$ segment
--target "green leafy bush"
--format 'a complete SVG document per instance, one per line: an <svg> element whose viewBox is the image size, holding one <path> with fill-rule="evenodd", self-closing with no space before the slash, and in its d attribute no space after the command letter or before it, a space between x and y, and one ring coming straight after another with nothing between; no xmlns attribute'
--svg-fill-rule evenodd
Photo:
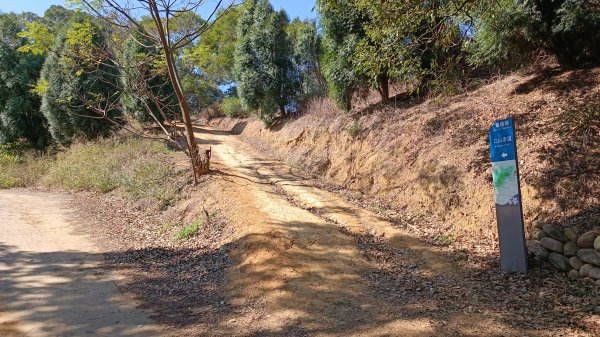
<svg viewBox="0 0 600 337"><path fill-rule="evenodd" d="M528 1L501 0L497 2L482 2L480 19L475 30L474 41L467 48L470 53L469 60L473 65L485 65L493 68L510 69L529 64L538 51L543 51L556 56L561 63L570 65L583 62L598 62L600 58L600 37L597 32L600 28L600 13L594 6L594 1L584 0L572 0L544 1L540 0Z"/></svg>
<svg viewBox="0 0 600 337"><path fill-rule="evenodd" d="M227 97L223 99L220 105L222 112L228 117L244 117L248 114L243 108L240 101L237 97Z"/></svg>

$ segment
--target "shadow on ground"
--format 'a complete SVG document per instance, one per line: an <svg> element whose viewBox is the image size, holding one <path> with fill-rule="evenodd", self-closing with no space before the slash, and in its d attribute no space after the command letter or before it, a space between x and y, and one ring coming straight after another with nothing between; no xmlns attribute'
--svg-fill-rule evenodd
<svg viewBox="0 0 600 337"><path fill-rule="evenodd" d="M278 233L250 234L219 248L205 250L152 248L95 254L70 251L34 254L15 250L11 246L0 245L0 284L3 312L13 311L32 298L42 299L42 305L22 319L45 323L44 331L51 335L60 323L55 320L56 311L81 310L81 302L90 303L81 314L89 317L89 326L66 319L61 323L74 331L109 329L112 336L128 336L130 327L121 320L100 328L95 321L96 307L111 299L92 293L68 293L70 278L86 273L84 281L91 290L101 288L114 281L106 275L116 268L128 275L121 288L133 293L141 308L151 309L156 321L199 335L224 336L347 336L351 335L374 336L449 336L492 336L551 335L560 331L583 330L593 334L597 328L586 324L600 313L596 312L600 297L596 288L568 282L534 263L530 275L511 275L499 273L494 257L468 268L469 260L461 263L463 278L456 279L442 275L433 277L407 261L408 251L392 248L378 236L352 234L339 228L335 229L348 238L343 244L328 247L326 238L317 236L323 229L312 223L279 223ZM37 284L36 278L44 274L61 275L52 286ZM90 271L80 264L83 254L88 261L97 261L101 266ZM352 260L345 252L358 248L362 257L360 261ZM225 292L236 287L242 298L228 298ZM297 236L314 237L314 241L297 242ZM8 336L9 324L2 324L3 336ZM237 278L225 279L228 268ZM244 256L229 256L232 250L242 252Z"/></svg>
<svg viewBox="0 0 600 337"><path fill-rule="evenodd" d="M43 253L20 251L12 246L0 244L0 335L5 337L16 336L24 336L29 333L40 336L80 336L88 334L94 334L110 336L155 336L155 330L145 328L139 324L151 323L140 310L123 302L123 298L115 298L114 280L109 274L111 266L104 266L102 255L76 251L63 251Z"/></svg>

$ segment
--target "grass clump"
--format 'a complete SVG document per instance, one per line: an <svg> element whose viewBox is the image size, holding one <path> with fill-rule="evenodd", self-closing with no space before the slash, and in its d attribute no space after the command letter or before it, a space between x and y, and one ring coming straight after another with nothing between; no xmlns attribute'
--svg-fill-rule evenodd
<svg viewBox="0 0 600 337"><path fill-rule="evenodd" d="M359 133L361 131L362 127L359 121L354 121L349 125L347 130L352 137L356 137Z"/></svg>
<svg viewBox="0 0 600 337"><path fill-rule="evenodd" d="M14 188L17 187L37 186L41 179L47 172L52 162L51 157L33 153L27 153L19 154L17 150L10 145L0 145L0 189Z"/></svg>
<svg viewBox="0 0 600 337"><path fill-rule="evenodd" d="M176 236L178 240L181 240L188 239L196 235L199 231L204 222L200 220L198 220L191 223L191 224L180 229Z"/></svg>
<svg viewBox="0 0 600 337"><path fill-rule="evenodd" d="M564 136L570 136L581 141L584 145L593 140L600 138L600 104L596 103L591 104L578 106L559 115L558 118L560 125L559 131Z"/></svg>

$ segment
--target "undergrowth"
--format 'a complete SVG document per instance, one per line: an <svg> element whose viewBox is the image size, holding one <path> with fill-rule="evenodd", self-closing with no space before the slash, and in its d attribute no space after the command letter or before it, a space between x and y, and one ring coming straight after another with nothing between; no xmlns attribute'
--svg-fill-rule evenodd
<svg viewBox="0 0 600 337"><path fill-rule="evenodd" d="M35 186L41 177L45 175L52 161L51 157L34 153L27 153L19 154L15 148L9 145L0 145L0 189L19 187Z"/></svg>
<svg viewBox="0 0 600 337"><path fill-rule="evenodd" d="M600 106L597 102L591 104L578 106L563 113L558 116L560 126L559 130L563 136L569 136L580 141L586 146L591 140L600 138Z"/></svg>
<svg viewBox="0 0 600 337"><path fill-rule="evenodd" d="M200 220L199 220L192 222L190 225L182 227L178 232L177 235L177 239L180 240L186 239L190 238L194 236L199 232L200 228L204 223L204 221Z"/></svg>
<svg viewBox="0 0 600 337"><path fill-rule="evenodd" d="M0 188L25 187L51 187L79 191L95 191L105 193L118 188L137 200L147 200L162 208L170 204L177 195L179 173L174 169L171 152L164 143L139 138L125 138L75 144L69 148L53 156L28 153L14 154L4 147L0 153Z"/></svg>

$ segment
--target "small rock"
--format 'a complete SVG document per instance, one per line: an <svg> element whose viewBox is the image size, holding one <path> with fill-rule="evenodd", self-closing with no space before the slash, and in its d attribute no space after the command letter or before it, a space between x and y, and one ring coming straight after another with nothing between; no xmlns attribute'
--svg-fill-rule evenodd
<svg viewBox="0 0 600 337"><path fill-rule="evenodd" d="M600 286L600 280L597 280L595 283L596 286Z"/></svg>
<svg viewBox="0 0 600 337"><path fill-rule="evenodd" d="M595 239L598 236L596 231L592 230L585 233L580 236L577 241L577 245L581 248L593 248Z"/></svg>
<svg viewBox="0 0 600 337"><path fill-rule="evenodd" d="M563 244L559 241L550 237L545 237L540 240L542 246L547 249L551 251L559 253L563 253Z"/></svg>
<svg viewBox="0 0 600 337"><path fill-rule="evenodd" d="M548 260L551 265L557 269L565 272L571 270L572 268L570 264L568 259L563 255L558 253L551 253L549 256Z"/></svg>
<svg viewBox="0 0 600 337"><path fill-rule="evenodd" d="M600 280L600 268L594 268L590 269L589 274L588 272L589 277L596 280Z"/></svg>
<svg viewBox="0 0 600 337"><path fill-rule="evenodd" d="M564 243L568 241L567 237L564 234L559 228L554 225L550 224L545 224L543 227L544 232L546 232L550 237L555 239Z"/></svg>
<svg viewBox="0 0 600 337"><path fill-rule="evenodd" d="M547 233L542 230L537 230L533 232L533 238L539 241L540 240L544 237L547 237L548 235Z"/></svg>
<svg viewBox="0 0 600 337"><path fill-rule="evenodd" d="M585 249L581 249L577 252L577 256L582 262L592 264L592 265L600 267L600 255L596 250L587 248Z"/></svg>
<svg viewBox="0 0 600 337"><path fill-rule="evenodd" d="M571 241L570 241L566 243L563 248L564 255L568 257L575 256L579 248L575 242Z"/></svg>
<svg viewBox="0 0 600 337"><path fill-rule="evenodd" d="M545 261L547 260L550 253L548 250L543 247L542 246L540 242L536 240L530 240L526 242L526 244L527 250L539 259Z"/></svg>
<svg viewBox="0 0 600 337"><path fill-rule="evenodd" d="M541 220L534 220L532 224L534 228L540 229L544 228L543 227L546 223Z"/></svg>
<svg viewBox="0 0 600 337"><path fill-rule="evenodd" d="M567 238L571 241L577 242L578 234L576 230L571 227L568 227L564 229L564 233Z"/></svg>
<svg viewBox="0 0 600 337"><path fill-rule="evenodd" d="M593 245L596 250L599 251L600 251L600 236L598 236L594 241Z"/></svg>
<svg viewBox="0 0 600 337"><path fill-rule="evenodd" d="M574 269L573 269L568 272L568 277L571 279L577 279L581 278L581 277L578 271Z"/></svg>
<svg viewBox="0 0 600 337"><path fill-rule="evenodd" d="M570 266L571 265L574 269L579 270L580 270L583 265L583 263L576 257L574 256L569 259Z"/></svg>
<svg viewBox="0 0 600 337"><path fill-rule="evenodd" d="M580 268L579 272L580 276L584 277L588 277L589 273L589 272L593 267L594 269L593 265L589 264L585 264Z"/></svg>

